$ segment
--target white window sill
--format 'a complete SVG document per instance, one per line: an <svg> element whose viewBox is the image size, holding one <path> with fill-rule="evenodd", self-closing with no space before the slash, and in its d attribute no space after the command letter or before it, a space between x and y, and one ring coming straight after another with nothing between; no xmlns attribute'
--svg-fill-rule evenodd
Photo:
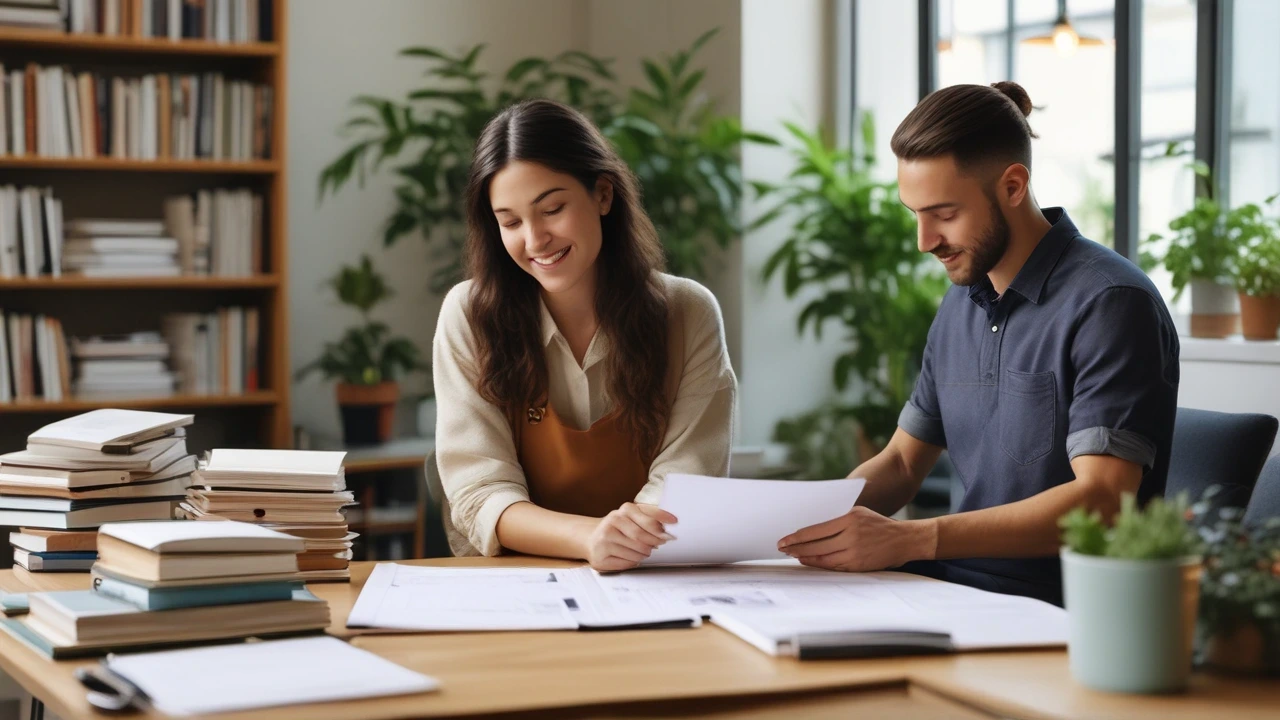
<svg viewBox="0 0 1280 720"><path fill-rule="evenodd" d="M1238 335L1223 339L1196 338L1183 335L1180 339L1181 350L1180 361L1220 362L1254 364L1273 364L1280 365L1280 340L1272 341L1249 341Z"/></svg>

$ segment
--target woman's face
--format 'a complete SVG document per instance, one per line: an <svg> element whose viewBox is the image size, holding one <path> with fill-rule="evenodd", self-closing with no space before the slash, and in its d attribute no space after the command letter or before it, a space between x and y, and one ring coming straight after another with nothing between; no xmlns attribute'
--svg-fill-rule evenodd
<svg viewBox="0 0 1280 720"><path fill-rule="evenodd" d="M609 212L612 196L612 184L602 178L590 192L573 176L556 172L540 164L514 160L493 176L489 186L489 197L505 248L515 262L538 281L546 293L562 293L579 286L585 279L594 280L594 266L602 244L601 217Z"/></svg>

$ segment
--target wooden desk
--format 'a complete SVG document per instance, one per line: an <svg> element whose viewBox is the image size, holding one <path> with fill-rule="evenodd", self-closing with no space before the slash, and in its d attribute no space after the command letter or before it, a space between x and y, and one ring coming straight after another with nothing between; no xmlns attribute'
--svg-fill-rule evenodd
<svg viewBox="0 0 1280 720"><path fill-rule="evenodd" d="M1280 705L1280 683L1197 675L1188 693L1164 697L1112 695L1086 690L1071 680L1065 651L981 653L903 659L802 662L768 657L712 625L692 630L633 631L597 633L553 632L466 634L375 634L343 628L346 617L372 564L353 564L353 584L314 584L312 591L330 602L335 624L331 631L357 646L442 680L441 692L399 698L293 707L226 716L246 720L449 717L501 714L521 718L629 718L692 717L712 719L819 718L1028 718L1033 719L1090 718L1224 719L1274 717ZM0 667L65 720L100 718L84 700L84 689L71 677L74 668L94 661L49 662L6 634L0 632ZM29 575L0 570L0 588L73 589L87 586L86 575ZM420 565L567 566L571 563L524 558L417 560Z"/></svg>

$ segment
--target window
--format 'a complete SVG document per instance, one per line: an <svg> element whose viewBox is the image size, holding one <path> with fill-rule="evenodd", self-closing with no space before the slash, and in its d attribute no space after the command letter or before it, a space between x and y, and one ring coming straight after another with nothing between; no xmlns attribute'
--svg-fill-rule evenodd
<svg viewBox="0 0 1280 720"><path fill-rule="evenodd" d="M1280 3L1275 0L1233 0L1234 21L1230 34L1232 50L1230 55L1231 83L1228 145L1229 153L1226 188L1232 206L1261 201L1280 191L1280 85L1275 74L1280 67L1280 39L1275 31L1280 25Z"/></svg>

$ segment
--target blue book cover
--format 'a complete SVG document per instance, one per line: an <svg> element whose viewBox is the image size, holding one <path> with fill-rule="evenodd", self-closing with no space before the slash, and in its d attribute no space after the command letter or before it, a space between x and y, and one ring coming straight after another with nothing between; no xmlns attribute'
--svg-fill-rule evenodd
<svg viewBox="0 0 1280 720"><path fill-rule="evenodd" d="M293 599L295 591L301 587L301 582L275 582L167 588L148 588L112 578L95 576L93 583L94 590L101 595L128 603L133 606L146 611L170 610L184 608L265 602Z"/></svg>
<svg viewBox="0 0 1280 720"><path fill-rule="evenodd" d="M35 557L39 557L45 560L86 560L93 561L97 559L97 553L94 551L58 551L56 552L33 552L29 554Z"/></svg>

